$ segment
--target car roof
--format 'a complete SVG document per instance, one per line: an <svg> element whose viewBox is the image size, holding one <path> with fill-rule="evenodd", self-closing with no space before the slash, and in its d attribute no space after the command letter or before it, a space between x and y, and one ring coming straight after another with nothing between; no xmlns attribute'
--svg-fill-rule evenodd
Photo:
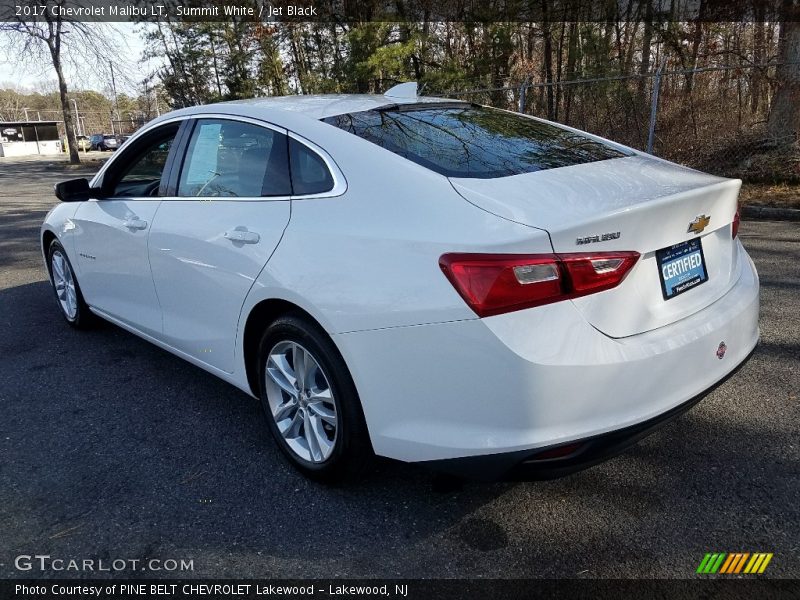
<svg viewBox="0 0 800 600"><path fill-rule="evenodd" d="M153 120L137 133L146 132L164 123L179 119L197 117L205 115L225 115L252 118L266 121L312 139L323 133L318 127L329 128L319 120L329 117L395 106L429 104L470 104L466 102L445 98L416 96L400 97L381 95L357 94L330 94L328 95L297 95L236 100L210 104L190 106L165 113Z"/></svg>
<svg viewBox="0 0 800 600"><path fill-rule="evenodd" d="M395 105L454 102L450 99L433 97L418 97L404 98L365 94L329 94L325 95L300 95L258 98L242 100L237 100L201 106L204 110L197 112L213 112L215 107L224 107L228 109L233 105L241 105L248 108L277 110L298 113L316 120L338 115L364 111ZM193 107L197 110L201 107Z"/></svg>

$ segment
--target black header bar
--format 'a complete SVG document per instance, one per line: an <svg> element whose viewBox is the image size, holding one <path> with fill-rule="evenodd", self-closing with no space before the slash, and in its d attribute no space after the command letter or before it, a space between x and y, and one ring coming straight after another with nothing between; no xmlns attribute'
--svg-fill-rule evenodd
<svg viewBox="0 0 800 600"><path fill-rule="evenodd" d="M61 20L85 22L220 22L233 19L257 22L313 22L360 23L372 21L389 22L534 22L593 21L604 22L641 21L647 14L654 22L719 21L800 21L800 3L783 0L612 0L547 0L543 1L515 0L0 0L0 22Z"/></svg>

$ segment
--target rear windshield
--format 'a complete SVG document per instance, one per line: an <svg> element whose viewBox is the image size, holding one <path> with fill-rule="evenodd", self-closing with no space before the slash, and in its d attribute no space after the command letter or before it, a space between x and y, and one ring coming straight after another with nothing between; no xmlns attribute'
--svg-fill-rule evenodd
<svg viewBox="0 0 800 600"><path fill-rule="evenodd" d="M559 127L509 112L466 104L462 106L445 106L417 105L374 110L334 116L322 120L356 135L445 176L457 178L495 178L621 157L630 155L609 145Z"/></svg>

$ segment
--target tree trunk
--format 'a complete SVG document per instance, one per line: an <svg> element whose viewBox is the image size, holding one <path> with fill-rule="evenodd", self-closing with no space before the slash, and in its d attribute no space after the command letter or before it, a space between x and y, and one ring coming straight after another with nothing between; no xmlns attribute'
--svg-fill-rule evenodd
<svg viewBox="0 0 800 600"><path fill-rule="evenodd" d="M547 116L548 120L555 120L555 115L553 81L553 56L551 24L549 19L547 1L542 0L542 13L543 19L542 26L542 30L544 42L543 53L543 61L545 80L547 84L552 84L546 86Z"/></svg>
<svg viewBox="0 0 800 600"><path fill-rule="evenodd" d="M561 26L559 40L556 52L556 69L555 80L559 84L562 79L563 57L563 49L566 31L566 21L567 17L566 7L561 22ZM562 90L560 85L555 85L555 109L554 120L558 120L561 101Z"/></svg>
<svg viewBox="0 0 800 600"><path fill-rule="evenodd" d="M570 23L569 32L566 71L566 80L571 81L575 79L576 71L577 48L578 36L578 24L574 21ZM569 124L570 120L570 115L574 93L574 85L568 85L565 90L565 106L563 123Z"/></svg>
<svg viewBox="0 0 800 600"><path fill-rule="evenodd" d="M777 68L777 75L779 86L774 96L768 121L768 128L770 133L775 136L800 135L800 23L797 19L798 4L797 0L784 0L782 20L780 27L778 61L782 65Z"/></svg>
<svg viewBox="0 0 800 600"><path fill-rule="evenodd" d="M642 76L639 79L637 89L638 105L644 111L649 105L648 99L646 95L646 76L650 71L651 48L653 33L653 10L651 0L645 0L646 4L645 9L641 59L639 72Z"/></svg>
<svg viewBox="0 0 800 600"><path fill-rule="evenodd" d="M697 19L694 24L694 30L692 40L690 61L688 68L694 70L697 66L697 62L700 45L702 40L703 26L703 20L706 5L705 0L701 0ZM694 73L690 72L686 74L686 92L691 96L694 80Z"/></svg>
<svg viewBox="0 0 800 600"><path fill-rule="evenodd" d="M59 93L69 156L69 160L71 164L80 164L80 159L78 151L74 128L73 114L69 104L67 85L63 73L60 54L60 26L56 30L56 35L51 37L48 43L54 68L56 72L58 81Z"/></svg>

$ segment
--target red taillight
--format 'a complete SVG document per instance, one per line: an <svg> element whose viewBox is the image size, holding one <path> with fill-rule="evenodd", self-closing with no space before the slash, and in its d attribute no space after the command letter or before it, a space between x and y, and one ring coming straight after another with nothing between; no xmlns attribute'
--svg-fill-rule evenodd
<svg viewBox="0 0 800 600"><path fill-rule="evenodd" d="M740 212L738 207L732 223L732 237L734 240L737 236L740 223Z"/></svg>
<svg viewBox="0 0 800 600"><path fill-rule="evenodd" d="M444 254L439 261L441 269L465 301L480 317L484 317L547 304L611 289L620 284L640 256L638 252L603 252L597 253L540 254L536 255L500 254Z"/></svg>

